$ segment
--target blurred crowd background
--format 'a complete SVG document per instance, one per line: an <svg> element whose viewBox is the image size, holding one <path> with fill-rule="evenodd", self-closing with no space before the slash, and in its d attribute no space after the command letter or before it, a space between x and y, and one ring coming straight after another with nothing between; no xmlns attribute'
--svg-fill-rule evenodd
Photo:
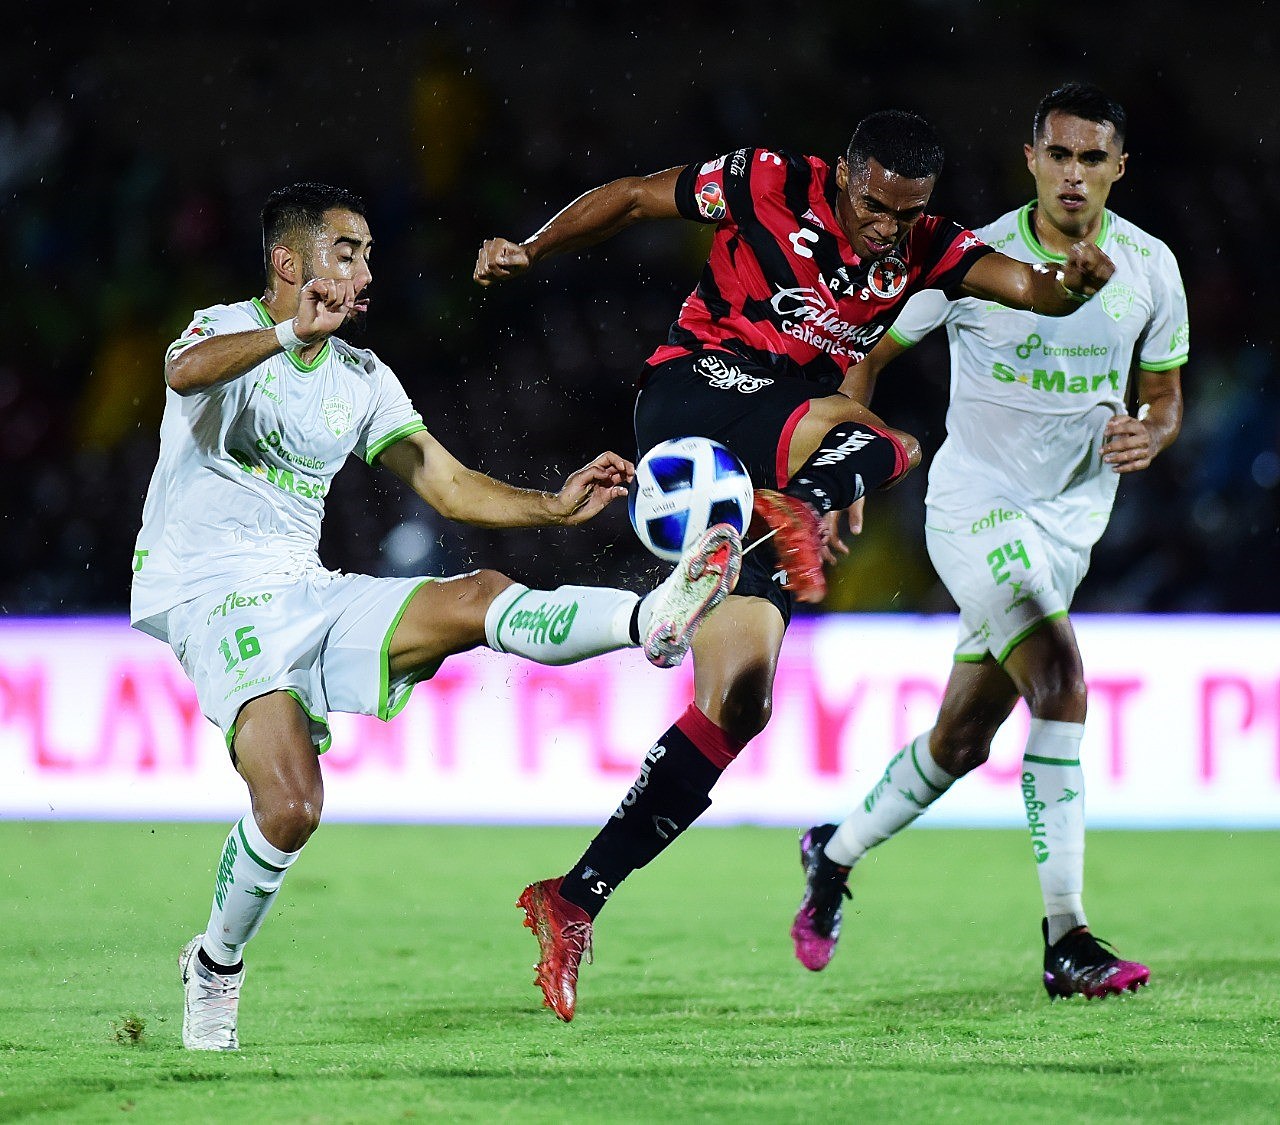
<svg viewBox="0 0 1280 1125"><path fill-rule="evenodd" d="M496 290L481 291L469 280L477 248L486 236L525 237L574 196L608 179L706 159L748 144L838 156L861 115L886 106L918 110L938 124L949 154L932 210L978 226L1031 196L1022 150L1039 96L1065 79L1095 80L1128 107L1130 171L1112 193L1112 207L1167 242L1179 257L1193 317L1183 436L1147 473L1129 478L1075 607L1091 611L1280 612L1280 402L1275 325L1280 164L1275 13L1265 4L1200 7L904 0L872 15L850 2L746 7L648 3L641 12L587 3L407 3L218 11L140 0L122 17L103 12L73 25L56 6L31 7L0 49L0 340L0 538L0 614L115 613L127 608L132 546L158 445L163 352L197 308L262 292L258 210L271 188L305 178L338 183L365 193L376 244L367 343L395 368L434 433L466 462L523 485L550 486L605 447L634 456L629 415L635 376L698 278L709 232L688 222L646 226ZM441 521L386 473L353 463L330 494L322 554L329 566L382 574L443 573L489 564L526 581L642 582L653 570L618 505L584 530L492 534ZM868 506L867 529L834 580L827 608L947 612L953 607L923 551L924 470ZM929 339L884 376L874 406L891 422L920 436L928 458L941 442L948 376L945 339Z"/></svg>

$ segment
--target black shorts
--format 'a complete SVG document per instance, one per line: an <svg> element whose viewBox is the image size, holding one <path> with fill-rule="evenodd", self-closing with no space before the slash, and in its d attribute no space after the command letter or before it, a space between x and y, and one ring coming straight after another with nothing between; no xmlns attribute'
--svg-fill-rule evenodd
<svg viewBox="0 0 1280 1125"><path fill-rule="evenodd" d="M727 352L703 351L650 367L636 401L634 418L637 446L640 456L664 440L696 435L710 438L728 447L745 463L755 487L778 488L786 484L790 443L795 427L807 412L811 399L832 393L798 377L780 377L778 371ZM789 624L794 601L776 578L778 562L769 542L746 554L735 595L761 597L775 605Z"/></svg>

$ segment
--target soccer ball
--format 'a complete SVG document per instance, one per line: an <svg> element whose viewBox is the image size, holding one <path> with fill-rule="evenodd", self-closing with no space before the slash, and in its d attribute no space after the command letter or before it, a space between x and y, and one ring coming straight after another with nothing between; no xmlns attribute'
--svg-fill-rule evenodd
<svg viewBox="0 0 1280 1125"><path fill-rule="evenodd" d="M753 489L748 472L738 457L722 444L697 436L669 440L654 447L639 461L629 494L629 513L633 527L644 546L656 556L672 562L678 561L685 548L714 523L728 523L743 534L752 515Z"/></svg>

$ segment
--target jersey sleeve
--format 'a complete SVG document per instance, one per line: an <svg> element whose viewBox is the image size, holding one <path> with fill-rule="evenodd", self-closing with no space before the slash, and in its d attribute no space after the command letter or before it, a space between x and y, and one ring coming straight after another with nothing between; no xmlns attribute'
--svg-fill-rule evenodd
<svg viewBox="0 0 1280 1125"><path fill-rule="evenodd" d="M909 298L887 334L902 346L914 346L930 332L946 322L955 306L955 302L938 289L926 289L916 293Z"/></svg>
<svg viewBox="0 0 1280 1125"><path fill-rule="evenodd" d="M992 252L992 248L973 232L950 220L928 216L921 223L928 222L926 229L931 238L926 258L928 264L922 274L921 288L940 289L952 300L961 296L960 286L971 268L979 259Z"/></svg>
<svg viewBox="0 0 1280 1125"><path fill-rule="evenodd" d="M413 406L401 384L390 368L369 351L369 361L377 381L374 398L354 449L367 463L374 464L378 456L396 442L426 428L419 413Z"/></svg>
<svg viewBox="0 0 1280 1125"><path fill-rule="evenodd" d="M1186 296L1176 259L1167 247L1161 246L1153 264L1150 281L1153 301L1153 311L1139 346L1138 364L1141 369L1158 372L1184 366L1189 353L1189 320Z"/></svg>
<svg viewBox="0 0 1280 1125"><path fill-rule="evenodd" d="M196 311L186 329L166 348L165 357L166 363L186 348L205 338L216 335L229 335L257 329L262 327L250 312L240 307L228 305L220 305Z"/></svg>
<svg viewBox="0 0 1280 1125"><path fill-rule="evenodd" d="M678 178L675 192L676 202L681 215L690 220L710 224L716 224L732 218L727 197L727 168L732 160L742 164L751 150L740 150L737 152L723 155L701 164L689 164Z"/></svg>

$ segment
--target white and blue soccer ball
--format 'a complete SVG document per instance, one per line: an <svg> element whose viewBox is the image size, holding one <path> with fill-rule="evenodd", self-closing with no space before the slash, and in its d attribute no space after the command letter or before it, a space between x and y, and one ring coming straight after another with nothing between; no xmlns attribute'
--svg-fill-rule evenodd
<svg viewBox="0 0 1280 1125"><path fill-rule="evenodd" d="M678 561L682 553L708 526L724 522L744 533L752 513L753 489L747 470L738 457L726 447L710 439L695 436L669 440L654 447L639 461L629 495L629 513L633 527L644 546L656 556L672 562Z"/></svg>

